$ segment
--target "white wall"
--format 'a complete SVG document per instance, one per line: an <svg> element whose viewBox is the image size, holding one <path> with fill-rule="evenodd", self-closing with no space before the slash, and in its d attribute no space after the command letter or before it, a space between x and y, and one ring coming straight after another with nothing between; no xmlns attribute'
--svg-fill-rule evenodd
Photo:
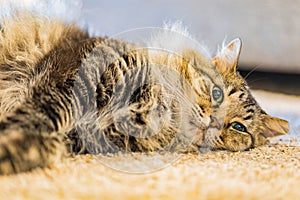
<svg viewBox="0 0 300 200"><path fill-rule="evenodd" d="M259 69L265 70L276 71L295 72L300 73L300 31L300 0L211 0L105 0L84 0L84 11L83 16L89 24L92 29L100 35L112 35L129 29L150 26L161 26L162 22L166 20L174 20L181 19L190 29L197 39L207 44L210 48L212 52L216 51L217 45L221 43L226 36L230 40L236 37L242 38L243 44L240 65L252 68L259 65Z"/></svg>

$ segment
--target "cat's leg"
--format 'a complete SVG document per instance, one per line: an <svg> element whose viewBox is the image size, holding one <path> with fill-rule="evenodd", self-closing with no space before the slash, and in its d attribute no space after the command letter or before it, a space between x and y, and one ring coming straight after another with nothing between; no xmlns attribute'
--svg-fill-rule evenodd
<svg viewBox="0 0 300 200"><path fill-rule="evenodd" d="M166 97L167 94L164 90L163 86L159 84L151 83L134 89L136 90L127 89L127 91L131 91L131 94L126 97L121 96L129 94L121 92L121 93L112 98L112 106L116 100L118 106L123 105L117 109L111 107L112 116L110 117L112 124L102 131L105 135L105 136L110 143L114 144L116 149L126 151L153 151L162 150L169 147L174 139L180 122L177 115L178 115L176 99ZM120 102L118 98L124 99Z"/></svg>
<svg viewBox="0 0 300 200"><path fill-rule="evenodd" d="M0 174L10 174L25 171L39 167L45 167L62 158L66 152L63 140L64 138L64 134L58 134L67 130L67 124L71 116L71 112L64 110L69 107L61 102L59 105L57 99L61 99L62 95L53 92L50 94L40 93L24 103L13 111L7 114L4 119L0 121Z"/></svg>
<svg viewBox="0 0 300 200"><path fill-rule="evenodd" d="M64 156L65 151L64 146L60 137L52 136L49 135L48 137L36 134L30 134L20 131L14 131L0 136L0 175L17 173L27 171L33 169L37 167L46 167L59 160Z"/></svg>

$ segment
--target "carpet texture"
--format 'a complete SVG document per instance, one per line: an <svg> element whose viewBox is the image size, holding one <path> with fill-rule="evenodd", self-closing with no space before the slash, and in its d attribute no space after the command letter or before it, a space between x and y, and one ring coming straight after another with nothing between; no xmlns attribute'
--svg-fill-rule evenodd
<svg viewBox="0 0 300 200"><path fill-rule="evenodd" d="M0 195L0 199L296 199L300 197L299 184L300 186L300 147L294 147L283 145L272 145L263 147L246 152L237 152L235 153L223 151L219 152L209 152L205 154L191 154L181 155L178 161L162 170L156 172L143 174L129 174L112 169L100 164L101 156L78 156L63 163L44 170L39 169L31 172L13 176L1 177L0 182L1 191ZM132 159L134 164L139 156L127 156L126 160L129 164ZM123 157L115 156L115 160L123 159ZM155 155L150 155L155 159Z"/></svg>

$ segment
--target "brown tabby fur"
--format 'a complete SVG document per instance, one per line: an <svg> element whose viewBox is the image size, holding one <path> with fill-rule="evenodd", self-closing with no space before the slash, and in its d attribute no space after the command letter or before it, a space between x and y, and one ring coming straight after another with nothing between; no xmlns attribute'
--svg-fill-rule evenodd
<svg viewBox="0 0 300 200"><path fill-rule="evenodd" d="M151 52L129 43L108 38L92 38L84 31L73 25L66 25L59 21L23 14L19 14L14 17L4 20L1 25L0 46L0 174L10 174L29 170L38 167L45 167L71 153L103 153L121 151L135 151L180 150L190 147L195 150L203 147L241 151L256 147L265 143L267 137L288 133L288 123L283 120L267 115L254 100L245 81L236 70L241 44L236 40L228 45L214 59L208 59L192 49L182 49L182 55L173 55L163 52ZM219 103L212 98L212 90L216 86L224 95ZM155 80L162 79L169 81L173 87L169 87L153 82L146 84L151 78ZM237 121L247 129L240 131L232 127ZM136 93L132 90L137 84L141 84ZM154 64L158 66L159 77L155 72ZM128 96L128 91L135 95Z"/></svg>

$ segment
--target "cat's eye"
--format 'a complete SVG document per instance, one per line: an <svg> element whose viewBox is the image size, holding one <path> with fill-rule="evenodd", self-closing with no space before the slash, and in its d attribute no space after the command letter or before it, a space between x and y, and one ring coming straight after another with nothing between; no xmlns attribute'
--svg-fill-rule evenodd
<svg viewBox="0 0 300 200"><path fill-rule="evenodd" d="M223 93L221 89L219 87L215 86L214 86L212 90L212 97L214 100L215 101L219 103L221 103L223 100Z"/></svg>
<svg viewBox="0 0 300 200"><path fill-rule="evenodd" d="M246 132L246 127L242 124L237 122L233 122L231 125L232 128L238 131L242 132Z"/></svg>

